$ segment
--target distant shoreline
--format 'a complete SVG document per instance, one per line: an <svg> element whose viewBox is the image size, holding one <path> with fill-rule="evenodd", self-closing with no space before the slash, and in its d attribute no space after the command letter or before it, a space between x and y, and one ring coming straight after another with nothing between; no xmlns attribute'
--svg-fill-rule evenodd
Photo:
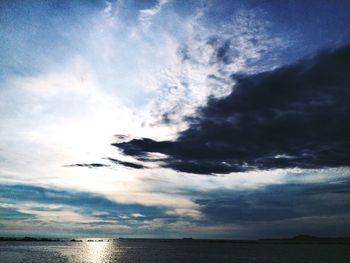
<svg viewBox="0 0 350 263"><path fill-rule="evenodd" d="M184 242L197 242L220 243L226 243L249 244L350 244L350 237L318 237L307 235L299 235L292 238L270 238L251 240L245 240L223 239L206 239L184 238L175 239L157 238L106 238L106 240L99 238L96 239L92 238L86 239L85 241L81 239L51 238L43 238L25 237L21 238L17 237L0 237L0 242L12 241L31 242L98 242L121 241L148 241L171 242L181 241Z"/></svg>

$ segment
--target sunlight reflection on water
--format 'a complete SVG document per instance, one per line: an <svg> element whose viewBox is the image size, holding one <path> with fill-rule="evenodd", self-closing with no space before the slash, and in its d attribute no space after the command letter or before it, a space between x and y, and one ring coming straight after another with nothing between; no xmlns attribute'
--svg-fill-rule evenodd
<svg viewBox="0 0 350 263"><path fill-rule="evenodd" d="M111 245L110 242L87 242L86 244L87 248L86 259L87 262L107 262L107 259L109 259L112 253Z"/></svg>

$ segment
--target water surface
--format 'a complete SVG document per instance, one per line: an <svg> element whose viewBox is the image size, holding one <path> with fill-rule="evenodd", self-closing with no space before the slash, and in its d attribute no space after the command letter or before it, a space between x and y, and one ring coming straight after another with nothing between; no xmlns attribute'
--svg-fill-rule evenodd
<svg viewBox="0 0 350 263"><path fill-rule="evenodd" d="M325 263L350 263L350 245L322 244L246 244L224 243L213 243L198 241L191 241L175 240L171 241L153 240L116 240L109 242L22 242L16 241L0 242L0 263L17 262L24 262L28 263L33 262L39 263L44 262L70 262L74 263L89 262L116 262L120 263L129 262L164 262L168 263L175 262L224 262L247 263L255 262L264 263L282 263L286 262L291 263L306 263L310 262Z"/></svg>

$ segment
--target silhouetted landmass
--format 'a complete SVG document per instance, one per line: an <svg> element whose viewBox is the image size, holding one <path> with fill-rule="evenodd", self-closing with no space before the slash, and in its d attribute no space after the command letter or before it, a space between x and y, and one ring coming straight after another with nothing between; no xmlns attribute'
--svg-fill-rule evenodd
<svg viewBox="0 0 350 263"><path fill-rule="evenodd" d="M84 242L81 240L71 239L70 242Z"/></svg>
<svg viewBox="0 0 350 263"><path fill-rule="evenodd" d="M57 239L41 238L26 237L22 238L10 237L0 237L0 241L26 241L33 242L37 241L46 242L58 242L61 240Z"/></svg>
<svg viewBox="0 0 350 263"><path fill-rule="evenodd" d="M249 240L220 239L196 239L192 238L172 239L160 239L126 238L120 238L117 240L126 241L145 241L176 242L180 241L185 242L198 242L221 243L233 243L256 244L350 244L350 237L318 237L307 235L299 235L292 238L267 239Z"/></svg>
<svg viewBox="0 0 350 263"><path fill-rule="evenodd" d="M123 241L142 242L146 241L155 242L197 242L220 243L233 243L256 244L350 244L350 237L317 237L309 235L298 235L292 238L286 238L272 239L270 238L254 240L245 240L223 239L197 239L186 237L188 238L176 239L170 239L148 238L118 238L112 240L116 241ZM46 242L54 242L67 241L69 240L64 240L44 238L40 238L26 237L22 238L8 237L0 237L0 241L24 241L33 242L37 241ZM90 239L85 242L102 242L105 240L99 239ZM70 242L83 242L83 240L71 239Z"/></svg>

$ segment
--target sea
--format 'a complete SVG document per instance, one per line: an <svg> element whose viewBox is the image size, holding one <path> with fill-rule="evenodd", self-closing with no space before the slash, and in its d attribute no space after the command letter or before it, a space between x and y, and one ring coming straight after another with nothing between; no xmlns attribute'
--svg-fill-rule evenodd
<svg viewBox="0 0 350 263"><path fill-rule="evenodd" d="M38 263L73 262L79 263L86 262L101 263L112 262L125 263L130 262L175 263L198 262L203 263L207 262L262 263L350 263L350 244L268 244L212 242L196 240L126 240L108 240L89 242L72 242L66 241L54 242L28 241L24 242L20 241L4 241L0 242L0 263L21 262L29 263L33 262Z"/></svg>

